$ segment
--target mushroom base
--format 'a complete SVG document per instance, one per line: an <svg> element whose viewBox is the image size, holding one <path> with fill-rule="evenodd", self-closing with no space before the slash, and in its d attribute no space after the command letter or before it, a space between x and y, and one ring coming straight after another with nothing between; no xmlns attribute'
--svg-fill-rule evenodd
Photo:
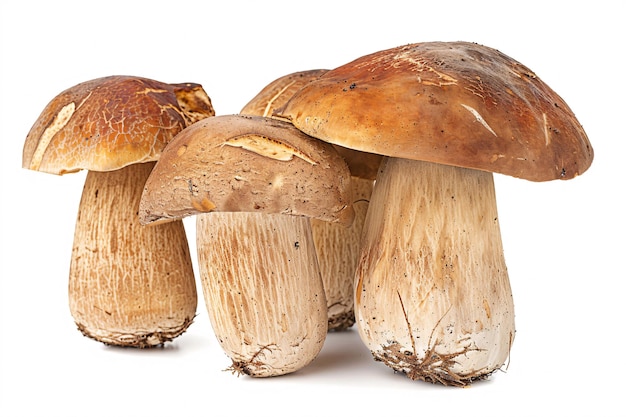
<svg viewBox="0 0 626 417"><path fill-rule="evenodd" d="M308 218L288 215L239 212L229 213L214 212L197 216L197 242L200 274L206 305L214 332L223 349L232 361L231 371L255 377L275 376L294 372L310 363L318 354L325 340L328 320L325 295Z"/></svg>
<svg viewBox="0 0 626 417"><path fill-rule="evenodd" d="M196 312L197 296L193 269L186 236L182 220L151 226L140 225L137 213L143 186L155 163L133 165L112 172L88 172L77 217L69 280L69 299L71 313L80 331L87 336L107 344L143 348L161 345L183 333L192 322Z"/></svg>
<svg viewBox="0 0 626 417"><path fill-rule="evenodd" d="M357 324L361 338L378 360L411 378L449 385L462 386L486 377L503 366L508 356L515 333L513 301L504 258L497 213L493 177L490 173L423 162L386 158L381 165L365 222L361 255L356 274L355 303Z"/></svg>

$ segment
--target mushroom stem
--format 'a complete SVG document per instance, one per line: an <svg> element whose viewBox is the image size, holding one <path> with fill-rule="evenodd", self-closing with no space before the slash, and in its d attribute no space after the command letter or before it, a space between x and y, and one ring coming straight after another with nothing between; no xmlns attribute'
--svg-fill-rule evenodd
<svg viewBox="0 0 626 417"><path fill-rule="evenodd" d="M354 325L354 276L360 253L360 239L373 185L373 180L352 176L351 179L354 211L355 215L353 223L348 227L338 223L333 223L317 219L311 219L311 227L316 248L327 301L329 330L344 330Z"/></svg>
<svg viewBox="0 0 626 417"><path fill-rule="evenodd" d="M294 372L311 362L318 354L325 340L328 320L325 295L308 218L288 215L241 212L215 212L197 215L197 236L199 267L205 301L214 332L223 349L232 360L231 371L257 377L268 377Z"/></svg>
<svg viewBox="0 0 626 417"><path fill-rule="evenodd" d="M160 345L182 334L192 322L197 306L197 296L192 264L183 223L179 220L152 226L141 226L137 213L143 186L155 162L141 164L135 164L110 172L88 172L80 203L76 225L69 280L69 294L70 310L80 331L87 336L107 344L145 348Z"/></svg>
<svg viewBox="0 0 626 417"><path fill-rule="evenodd" d="M356 273L356 318L360 335L376 359L411 378L447 385L461 386L486 377L503 366L508 356L515 333L513 301L504 258L497 213L492 173L423 162L386 157L381 165L367 215L362 244L362 253Z"/></svg>

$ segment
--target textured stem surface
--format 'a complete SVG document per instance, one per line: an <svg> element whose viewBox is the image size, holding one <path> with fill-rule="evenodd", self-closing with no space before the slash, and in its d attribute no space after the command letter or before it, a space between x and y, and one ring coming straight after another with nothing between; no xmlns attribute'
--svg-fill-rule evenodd
<svg viewBox="0 0 626 417"><path fill-rule="evenodd" d="M325 295L308 218L288 215L240 212L232 213L214 213L197 215L197 231L199 267L206 304L214 332L222 347L233 362L231 370L256 377L274 376L293 372L305 366L317 356L325 340L328 320Z"/></svg>
<svg viewBox="0 0 626 417"><path fill-rule="evenodd" d="M351 180L353 196L353 206L355 213L354 221L350 227L336 223L332 223L316 219L311 219L311 225L315 244L317 251L328 307L328 324L329 330L344 330L354 325L354 279L356 267L360 253L360 244L361 234L372 190L373 180L354 177Z"/></svg>
<svg viewBox="0 0 626 417"><path fill-rule="evenodd" d="M76 225L70 273L69 288L70 310L80 330L86 335L107 344L140 347L160 345L183 333L192 322L197 306L197 296L193 270L186 236L182 220L151 226L144 226L139 223L137 213L143 186L155 163L134 164L112 172L88 172L80 204Z"/></svg>
<svg viewBox="0 0 626 417"><path fill-rule="evenodd" d="M507 358L514 335L514 316L512 295L504 259L497 214L493 177L491 173L422 162L387 158L381 166L370 204L364 230L363 249L357 270L356 301L356 317L361 337L377 359L412 378L450 385L463 385L485 377L502 366Z"/></svg>

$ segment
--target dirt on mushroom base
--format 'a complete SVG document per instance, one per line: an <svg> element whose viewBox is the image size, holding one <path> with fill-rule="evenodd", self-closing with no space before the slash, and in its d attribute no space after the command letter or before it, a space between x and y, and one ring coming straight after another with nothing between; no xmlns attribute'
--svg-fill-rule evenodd
<svg viewBox="0 0 626 417"><path fill-rule="evenodd" d="M443 354L437 353L436 349L439 344L437 339L433 346L426 351L423 358L419 358L410 350L406 349L396 342L392 342L380 352L372 352L374 359L381 362L398 372L402 373L412 380L418 380L446 386L465 387L476 381L486 379L496 370L486 373L481 370L464 373L458 373L453 370L454 365L457 364L455 358L466 354L472 351L480 351L481 349L471 346L467 346L461 351L449 354Z"/></svg>
<svg viewBox="0 0 626 417"><path fill-rule="evenodd" d="M238 376L244 375L253 376L257 376L260 374L259 370L270 367L258 358L263 356L265 351L272 353L272 349L278 348L278 346L274 344L261 346L259 349L250 359L244 360L232 360L232 365L224 370L231 372L231 374Z"/></svg>
<svg viewBox="0 0 626 417"><path fill-rule="evenodd" d="M342 331L348 329L354 325L355 321L354 309L351 308L338 315L329 315L329 319L328 323L329 331ZM329 306L329 311L332 311L334 306L339 306L345 308L346 305L338 302Z"/></svg>
<svg viewBox="0 0 626 417"><path fill-rule="evenodd" d="M95 334L87 330L87 327L79 323L75 323L79 331L86 337L103 343L108 346L143 348L150 348L162 346L166 343L171 341L185 332L192 323L194 319L185 318L183 322L178 326L164 329L155 332L139 333L132 334L130 333L108 332L105 334Z"/></svg>
<svg viewBox="0 0 626 417"><path fill-rule="evenodd" d="M397 293L405 319L412 344L411 350L406 348L396 341L392 341L380 351L372 353L375 361L381 362L412 380L418 380L446 386L467 387L476 381L488 379L493 373L502 368L500 367L488 372L484 368L467 372L458 372L453 369L458 363L455 359L470 352L483 350L470 343L465 345L460 351L448 353L437 353L437 347L442 345L438 339L432 340L433 335L447 312L442 316L432 329L428 343L428 347L421 358L416 356L416 349L411 326L401 296ZM471 338L466 338L461 342L468 342Z"/></svg>

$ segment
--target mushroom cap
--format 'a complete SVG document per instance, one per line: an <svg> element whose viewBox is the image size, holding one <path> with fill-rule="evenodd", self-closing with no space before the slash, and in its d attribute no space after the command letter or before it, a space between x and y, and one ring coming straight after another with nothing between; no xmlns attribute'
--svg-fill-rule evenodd
<svg viewBox="0 0 626 417"><path fill-rule="evenodd" d="M388 156L426 161L499 173L536 181L572 178L584 172L592 162L593 150L582 127L569 107L556 93L525 66L495 49L469 42L429 42L408 45L376 52L329 71L300 89L283 107L274 112L274 116L290 120L295 126L311 136L345 147Z"/></svg>
<svg viewBox="0 0 626 417"><path fill-rule="evenodd" d="M328 71L327 69L315 69L291 73L277 78L266 86L253 98L245 105L239 114L244 114L262 116L271 116L275 110L283 106L297 91L310 82L317 79ZM353 176L366 179L375 179L378 168L382 159L381 155L363 152L337 145L334 145L337 151L344 159L347 163Z"/></svg>
<svg viewBox="0 0 626 417"><path fill-rule="evenodd" d="M331 145L308 136L287 122L259 116L223 115L205 119L185 129L173 139L159 159L146 183L139 208L139 220L145 224L176 219L191 215L213 211L228 212L260 212L298 215L347 224L351 223L354 215L350 195L350 173L347 165Z"/></svg>
<svg viewBox="0 0 626 417"><path fill-rule="evenodd" d="M80 83L60 93L47 105L27 135L23 150L23 167L55 174L62 174L81 170L106 171L115 170L134 163L154 161L158 159L162 150L175 135L194 122L215 114L210 99L200 84L193 83L169 84L140 77L126 76L109 76Z"/></svg>
<svg viewBox="0 0 626 417"><path fill-rule="evenodd" d="M247 103L239 113L244 114L270 117L274 110L282 106L297 91L303 86L327 72L327 69L315 69L313 70L308 70L291 73L280 77L276 79L263 88L260 92Z"/></svg>

